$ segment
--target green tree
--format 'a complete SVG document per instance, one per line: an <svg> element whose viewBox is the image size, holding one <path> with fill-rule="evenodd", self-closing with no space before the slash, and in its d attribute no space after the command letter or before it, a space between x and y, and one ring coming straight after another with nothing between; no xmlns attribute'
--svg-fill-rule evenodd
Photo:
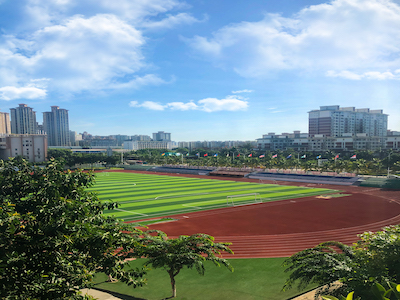
<svg viewBox="0 0 400 300"><path fill-rule="evenodd" d="M72 150L68 149L48 149L47 154L47 158L53 158L59 160L63 160L68 166L72 166L75 164L73 156Z"/></svg>
<svg viewBox="0 0 400 300"><path fill-rule="evenodd" d="M103 210L115 207L114 203L101 203L95 194L86 191L86 187L93 185L94 175L90 173L65 171L63 165L52 159L45 168L36 167L23 160L0 161L0 299L80 299L79 288L90 287L93 275L98 268L102 268L105 273L134 286L143 285L144 270L124 270L124 258L141 255L142 246L139 241L140 232L132 226L114 218L103 216Z"/></svg>
<svg viewBox="0 0 400 300"><path fill-rule="evenodd" d="M400 298L400 285L397 284L393 282L387 282L383 285L387 285L387 289L382 285L376 282L375 282L367 294L368 299L375 300L399 300ZM346 297L342 296L339 296L339 298L337 298L333 296L323 296L321 297L325 300L353 300L353 298L354 292L350 292Z"/></svg>
<svg viewBox="0 0 400 300"><path fill-rule="evenodd" d="M284 266L286 267L285 272L289 272L291 273L283 288L285 290L292 288L296 283L299 290L303 289L309 285L315 283L319 285L330 284L338 280L349 273L347 273L348 266L354 256L354 252L351 247L341 243L332 241L319 244L315 248L306 249L295 254L286 260L285 259Z"/></svg>
<svg viewBox="0 0 400 300"><path fill-rule="evenodd" d="M286 271L291 272L289 277L285 284L284 289L290 288L297 282L299 288L303 288L309 283L316 283L320 285L329 284L339 280L343 284L338 291L343 292L349 292L354 291L355 295L365 299L369 299L368 292L375 283L387 282L391 281L398 282L400 278L400 225L386 227L382 230L375 233L371 232L366 232L360 235L360 240L355 244L351 246L347 246L337 242L330 242L321 244L313 248L304 250L292 256L285 261Z"/></svg>
<svg viewBox="0 0 400 300"><path fill-rule="evenodd" d="M176 297L176 285L175 278L184 267L191 268L195 268L200 275L204 275L205 271L204 261L211 261L217 266L223 265L233 272L233 269L228 261L217 256L223 252L234 253L228 247L230 243L215 243L213 237L206 234L196 234L189 236L181 236L175 239L169 239L165 233L153 230L145 231L145 237L142 242L146 247L144 255L148 259L145 264L153 266L155 268L164 268L169 275L172 289L172 297Z"/></svg>

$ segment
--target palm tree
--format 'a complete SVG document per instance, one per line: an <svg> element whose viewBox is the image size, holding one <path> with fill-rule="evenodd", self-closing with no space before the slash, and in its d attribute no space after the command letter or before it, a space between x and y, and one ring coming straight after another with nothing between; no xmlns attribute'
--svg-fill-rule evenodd
<svg viewBox="0 0 400 300"><path fill-rule="evenodd" d="M380 174L382 172L383 164L382 160L378 158L373 158L371 166L371 168L375 174Z"/></svg>

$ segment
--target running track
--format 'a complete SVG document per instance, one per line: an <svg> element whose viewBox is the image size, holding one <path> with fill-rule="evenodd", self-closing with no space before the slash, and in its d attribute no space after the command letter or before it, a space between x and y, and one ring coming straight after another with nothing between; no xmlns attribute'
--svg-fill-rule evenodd
<svg viewBox="0 0 400 300"><path fill-rule="evenodd" d="M151 225L149 229L158 229L164 231L171 237L176 237L183 234L188 235L201 232L214 236L216 242L232 242L230 248L234 251L234 255L223 254L223 258L247 258L286 257L304 249L312 247L322 242L335 240L348 244L353 243L358 240L357 235L366 231L377 231L386 226L400 223L400 191L385 191L378 189L352 186L318 185L320 187L341 190L343 194L352 194L349 196L327 199L312 197L258 204L176 215L171 216L179 221ZM259 181L245 178L226 178L216 177L215 179L243 181ZM178 174L163 174L165 175L213 178L210 176L198 176ZM304 183L280 182L278 184L308 186Z"/></svg>

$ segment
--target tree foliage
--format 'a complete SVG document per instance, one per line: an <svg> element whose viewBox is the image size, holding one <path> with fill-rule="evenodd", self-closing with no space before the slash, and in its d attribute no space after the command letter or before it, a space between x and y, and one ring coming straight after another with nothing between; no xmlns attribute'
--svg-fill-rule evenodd
<svg viewBox="0 0 400 300"><path fill-rule="evenodd" d="M354 291L356 296L365 299L372 299L368 294L371 289L376 283L389 282L398 282L400 279L400 225L386 227L381 231L375 233L371 232L366 232L360 235L360 240L352 246L347 246L338 242L329 242L321 244L313 248L304 250L287 259L284 264L287 272L291 272L288 279L285 284L284 289L292 288L295 284L301 289L310 283L316 283L320 285L330 284L338 280L343 284L337 292L349 292ZM336 249L330 247L334 245Z"/></svg>
<svg viewBox="0 0 400 300"><path fill-rule="evenodd" d="M48 158L53 158L57 160L62 161L68 166L72 167L76 164L91 164L101 162L103 162L108 165L114 165L118 163L121 159L119 154L114 152L112 156L108 156L104 153L74 153L69 149L49 149L47 154Z"/></svg>
<svg viewBox="0 0 400 300"><path fill-rule="evenodd" d="M292 288L297 283L298 289L305 289L309 284L313 284L315 283L320 285L324 284L331 283L348 274L349 270L348 266L354 257L354 252L351 247L341 243L332 241L319 244L318 246L298 252L286 260L285 260L284 265L286 268L285 272L291 272L291 273L283 288L285 290Z"/></svg>
<svg viewBox="0 0 400 300"><path fill-rule="evenodd" d="M144 282L144 270L124 270L124 258L141 255L142 247L139 241L140 231L112 217L104 217L103 209L112 209L115 205L111 203L101 203L94 193L87 192L85 188L93 184L94 175L89 173L65 171L61 164L52 159L45 168L34 167L24 160L12 160L0 162L0 298L13 299L79 299L79 288L90 287L93 274L98 268L118 279L134 286L141 286Z"/></svg>
<svg viewBox="0 0 400 300"><path fill-rule="evenodd" d="M215 243L213 237L206 234L196 234L189 236L181 236L175 239L169 239L166 234L160 231L146 231L143 243L146 247L144 255L148 259L145 264L150 265L155 268L164 268L168 273L170 278L172 290L172 297L176 297L176 285L175 278L184 267L191 268L195 268L200 275L204 275L205 271L204 261L211 261L217 266L223 265L231 271L234 271L228 261L218 256L223 252L234 253L228 247L229 243Z"/></svg>
<svg viewBox="0 0 400 300"><path fill-rule="evenodd" d="M369 299L374 300L400 300L400 285L393 282L387 282L383 285L379 284L380 283L375 282L369 291L365 293ZM338 296L338 298L330 295L326 295L322 296L322 299L327 300L353 300L354 292L350 292L346 297L341 295ZM357 297L357 299L361 298ZM387 288L384 287L387 286Z"/></svg>

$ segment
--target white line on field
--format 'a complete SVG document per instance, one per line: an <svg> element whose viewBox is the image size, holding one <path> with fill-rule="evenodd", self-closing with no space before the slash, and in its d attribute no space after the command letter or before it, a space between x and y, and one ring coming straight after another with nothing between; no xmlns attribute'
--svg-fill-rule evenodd
<svg viewBox="0 0 400 300"><path fill-rule="evenodd" d="M195 206L186 204L182 204L182 206L188 207L192 207L202 209L202 207Z"/></svg>
<svg viewBox="0 0 400 300"><path fill-rule="evenodd" d="M163 195L153 198L156 200L160 198L166 198L164 197L170 198L168 197L178 196L182 197L189 196L201 195L210 194L208 193L196 193L192 194L171 194Z"/></svg>
<svg viewBox="0 0 400 300"><path fill-rule="evenodd" d="M129 213L137 214L145 216L149 216L150 215L135 212L133 211L129 211L116 208L114 209L116 210Z"/></svg>

